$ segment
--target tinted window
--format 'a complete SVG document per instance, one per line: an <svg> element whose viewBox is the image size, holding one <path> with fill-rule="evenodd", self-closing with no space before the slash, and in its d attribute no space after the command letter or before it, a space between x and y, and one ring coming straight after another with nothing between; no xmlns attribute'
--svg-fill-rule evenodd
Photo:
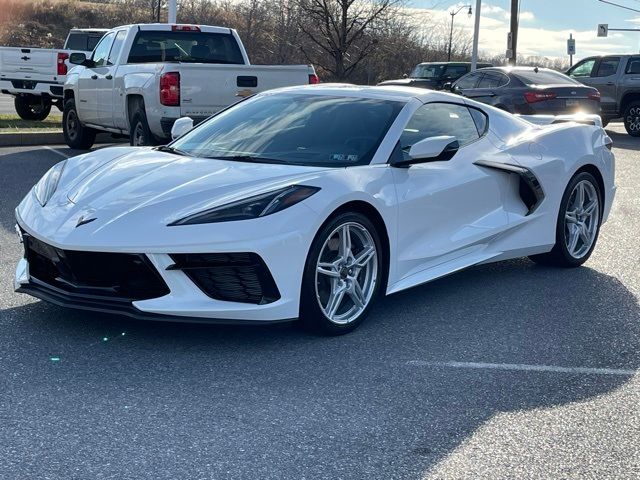
<svg viewBox="0 0 640 480"><path fill-rule="evenodd" d="M472 142L480 137L475 123L467 107L455 104L439 103L430 103L419 107L404 129L400 139L401 148L406 152L408 148L417 142L426 138L446 135L455 136L459 142L461 146Z"/></svg>
<svg viewBox="0 0 640 480"><path fill-rule="evenodd" d="M104 37L96 47L93 52L92 59L94 62L94 66L99 67L107 64L107 58L114 40L115 34L113 31Z"/></svg>
<svg viewBox="0 0 640 480"><path fill-rule="evenodd" d="M445 69L446 65L440 64L422 64L416 66L410 76L413 78L437 78L441 77Z"/></svg>
<svg viewBox="0 0 640 480"><path fill-rule="evenodd" d="M486 114L475 108L469 108L469 111L474 121L479 135L482 136L485 134L488 128L488 118Z"/></svg>
<svg viewBox="0 0 640 480"><path fill-rule="evenodd" d="M627 63L627 67L625 71L626 74L640 74L640 57L631 57Z"/></svg>
<svg viewBox="0 0 640 480"><path fill-rule="evenodd" d="M603 77L610 76L616 74L620 61L620 57L606 57L601 60L596 71L594 75L596 77Z"/></svg>
<svg viewBox="0 0 640 480"><path fill-rule="evenodd" d="M372 99L286 94L282 93L255 97L239 104L214 117L172 144L176 148L200 157L225 158L244 156L254 157L255 161L333 167L369 164L383 138L399 112L405 104L401 102Z"/></svg>
<svg viewBox="0 0 640 480"><path fill-rule="evenodd" d="M539 70L537 71L533 70L513 71L512 74L527 85L548 85L557 84L576 85L578 82L561 73L549 70Z"/></svg>
<svg viewBox="0 0 640 480"><path fill-rule="evenodd" d="M69 36L65 45L65 49L73 50L86 51L92 51L102 37L102 35L93 33L71 32Z"/></svg>
<svg viewBox="0 0 640 480"><path fill-rule="evenodd" d="M478 84L478 88L495 88L500 87L506 85L509 81L507 76L499 72L485 72Z"/></svg>
<svg viewBox="0 0 640 480"><path fill-rule="evenodd" d="M463 77L456 82L455 87L457 89L466 89L475 87L478 80L482 74L474 72Z"/></svg>
<svg viewBox="0 0 640 480"><path fill-rule="evenodd" d="M464 66L447 66L445 71L444 76L448 77L451 79L457 79L461 77L467 73L468 72L468 68Z"/></svg>
<svg viewBox="0 0 640 480"><path fill-rule="evenodd" d="M108 59L108 64L111 65L115 64L118 57L122 48L126 35L126 31L122 30L117 33L117 34L113 43Z"/></svg>
<svg viewBox="0 0 640 480"><path fill-rule="evenodd" d="M128 58L128 63L158 63L168 61L176 61L188 63L238 64L244 64L242 55L235 38L230 34L210 33L191 31L140 31L136 36Z"/></svg>
<svg viewBox="0 0 640 480"><path fill-rule="evenodd" d="M572 69L568 72L571 77L587 77L591 76L591 73L595 64L595 59L589 59L578 64Z"/></svg>

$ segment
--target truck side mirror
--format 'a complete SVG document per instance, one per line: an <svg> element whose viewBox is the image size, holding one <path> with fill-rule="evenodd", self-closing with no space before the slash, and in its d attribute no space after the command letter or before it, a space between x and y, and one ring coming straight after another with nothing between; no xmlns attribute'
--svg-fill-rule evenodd
<svg viewBox="0 0 640 480"><path fill-rule="evenodd" d="M447 82L443 84L443 89L447 91L452 91L452 82Z"/></svg>
<svg viewBox="0 0 640 480"><path fill-rule="evenodd" d="M69 60L70 63L76 65L84 65L87 59L85 54L80 52L74 52L76 53L71 53Z"/></svg>
<svg viewBox="0 0 640 480"><path fill-rule="evenodd" d="M171 130L171 134L172 140L176 140L185 134L193 128L193 120L189 117L183 117L176 120L173 125Z"/></svg>

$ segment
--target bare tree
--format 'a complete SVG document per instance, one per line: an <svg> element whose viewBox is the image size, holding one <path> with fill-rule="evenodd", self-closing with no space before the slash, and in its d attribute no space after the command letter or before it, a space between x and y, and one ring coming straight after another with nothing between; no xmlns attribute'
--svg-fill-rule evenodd
<svg viewBox="0 0 640 480"><path fill-rule="evenodd" d="M303 45L302 50L309 61L321 67L337 80L346 80L373 50L379 40L372 33L375 22L381 20L388 15L392 15L403 0L373 0L368 2L361 0L298 0L301 9L305 16L299 26L310 42L310 45Z"/></svg>

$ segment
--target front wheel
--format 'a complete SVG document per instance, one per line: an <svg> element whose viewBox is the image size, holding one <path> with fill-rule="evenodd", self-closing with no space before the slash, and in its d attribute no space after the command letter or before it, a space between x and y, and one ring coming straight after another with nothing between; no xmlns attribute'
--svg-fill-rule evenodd
<svg viewBox="0 0 640 480"><path fill-rule="evenodd" d="M74 98L70 98L64 103L63 120L63 133L65 141L70 148L86 150L91 148L95 141L97 131L82 124L78 116Z"/></svg>
<svg viewBox="0 0 640 480"><path fill-rule="evenodd" d="M364 215L354 212L339 214L324 226L313 241L307 260L302 283L300 315L302 321L307 327L325 334L338 335L352 331L364 320L380 290L383 280L383 253L379 235L374 225Z"/></svg>
<svg viewBox="0 0 640 480"><path fill-rule="evenodd" d="M24 120L41 121L47 118L51 109L51 101L42 97L38 97L31 95L20 95L15 97L14 102L14 106L18 116Z"/></svg>
<svg viewBox="0 0 640 480"><path fill-rule="evenodd" d="M599 232L602 208L602 193L596 180L590 173L582 172L572 178L563 195L557 220L556 233L556 242L551 252L529 257L537 263L564 267L576 267L582 265L590 256L596 244Z"/></svg>
<svg viewBox="0 0 640 480"><path fill-rule="evenodd" d="M625 109L623 118L624 120L624 125L626 130L629 135L636 137L640 136L640 100L635 102L631 102Z"/></svg>

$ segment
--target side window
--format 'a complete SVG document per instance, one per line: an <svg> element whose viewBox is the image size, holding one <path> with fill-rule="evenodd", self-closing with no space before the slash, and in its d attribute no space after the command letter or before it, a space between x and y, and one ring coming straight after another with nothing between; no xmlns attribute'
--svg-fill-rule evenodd
<svg viewBox="0 0 640 480"><path fill-rule="evenodd" d="M571 77L587 77L591 76L591 73L595 64L596 59L587 59L573 67L567 74Z"/></svg>
<svg viewBox="0 0 640 480"><path fill-rule="evenodd" d="M506 85L509 81L507 76L499 72L485 72L483 76L478 84L478 88L495 88L500 87Z"/></svg>
<svg viewBox="0 0 640 480"><path fill-rule="evenodd" d="M610 76L616 74L620 61L620 57L606 57L601 60L595 73L593 76L596 77L603 77Z"/></svg>
<svg viewBox="0 0 640 480"><path fill-rule="evenodd" d="M478 129L468 108L462 105L443 103L428 103L418 108L407 124L400 138L400 145L405 153L412 145L426 138L446 135L455 136L462 147L463 146L479 138Z"/></svg>
<svg viewBox="0 0 640 480"><path fill-rule="evenodd" d="M113 45L109 54L107 63L110 65L114 65L119 55L123 45L125 38L126 34L126 30L122 30L117 33Z"/></svg>
<svg viewBox="0 0 640 480"><path fill-rule="evenodd" d="M460 89L462 90L471 88L475 88L477 82L481 75L481 73L474 72L463 77L456 83L456 90Z"/></svg>
<svg viewBox="0 0 640 480"><path fill-rule="evenodd" d="M107 64L107 58L111 49L115 36L115 32L111 32L104 37L98 44L93 52L92 58L95 67L99 67Z"/></svg>
<svg viewBox="0 0 640 480"><path fill-rule="evenodd" d="M469 107L468 109L475 123L478 134L481 137L487 132L488 128L488 117L485 113L480 110L475 108Z"/></svg>
<svg viewBox="0 0 640 480"><path fill-rule="evenodd" d="M453 65L451 66L447 66L446 71L445 69L444 77L448 79L455 80L465 75L468 71L466 67L462 65Z"/></svg>
<svg viewBox="0 0 640 480"><path fill-rule="evenodd" d="M637 75L640 74L640 57L631 57L628 62L627 65L625 72L627 74L633 74Z"/></svg>

